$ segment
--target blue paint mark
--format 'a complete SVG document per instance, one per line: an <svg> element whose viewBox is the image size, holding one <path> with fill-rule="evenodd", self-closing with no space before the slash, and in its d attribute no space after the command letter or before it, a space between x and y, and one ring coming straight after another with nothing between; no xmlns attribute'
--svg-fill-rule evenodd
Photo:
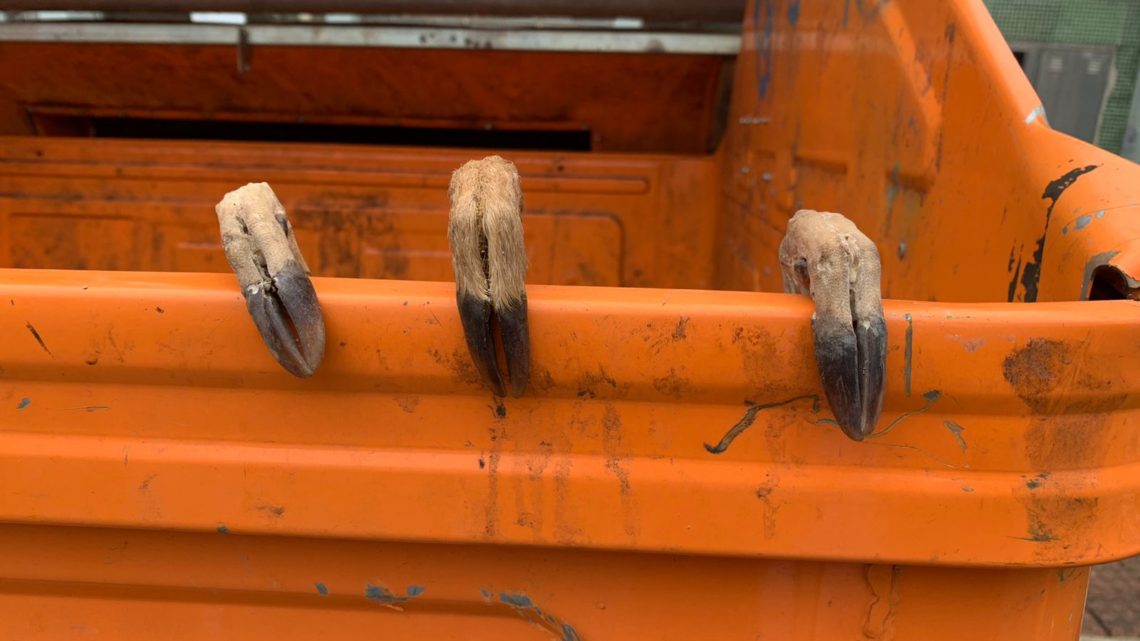
<svg viewBox="0 0 1140 641"><path fill-rule="evenodd" d="M763 100L766 96L771 78L772 66L772 55L771 51L774 25L774 11L771 0L756 0L753 11L755 60L756 68L755 72L757 84L758 97ZM765 9L765 17L762 28L761 13L761 4Z"/></svg>
<svg viewBox="0 0 1140 641"><path fill-rule="evenodd" d="M1105 214L1105 210L1099 210L1094 216L1098 219L1103 218Z"/></svg>
<svg viewBox="0 0 1140 641"><path fill-rule="evenodd" d="M526 594L500 593L500 601L513 607L528 608L533 608L536 606Z"/></svg>
<svg viewBox="0 0 1140 641"><path fill-rule="evenodd" d="M845 0L844 6L844 10L842 22L843 27L845 28L849 25L850 8L851 0Z"/></svg>
<svg viewBox="0 0 1140 641"><path fill-rule="evenodd" d="M1045 115L1044 106L1038 105L1026 116L1025 120L1025 124L1027 125L1031 124L1039 118Z"/></svg>
<svg viewBox="0 0 1140 641"><path fill-rule="evenodd" d="M581 641L581 638L571 624L560 621L552 615L544 612L526 595L522 593L511 593L503 592L498 595L501 602L513 608L522 618L539 624L553 632L561 635L560 641ZM529 615L537 617L537 621Z"/></svg>
<svg viewBox="0 0 1140 641"><path fill-rule="evenodd" d="M1091 223L1093 219L1091 215L1085 214L1087 215L1082 215L1077 218L1074 224L1075 230L1080 230L1082 229Z"/></svg>
<svg viewBox="0 0 1140 641"><path fill-rule="evenodd" d="M1067 235L1069 231L1069 226L1067 225L1062 228L1062 233L1063 235Z"/></svg>
<svg viewBox="0 0 1140 641"><path fill-rule="evenodd" d="M329 593L327 586L323 582L318 582L314 584L319 595L323 596L327 596Z"/></svg>
<svg viewBox="0 0 1140 641"><path fill-rule="evenodd" d="M485 588L481 588L480 591L484 601L487 603L491 602L493 598L493 593Z"/></svg>
<svg viewBox="0 0 1140 641"><path fill-rule="evenodd" d="M29 406L31 402L29 398L23 396L19 402L16 409L18 410L22 410Z"/></svg>
<svg viewBox="0 0 1140 641"><path fill-rule="evenodd" d="M907 396L911 395L912 354L913 348L913 324L911 314L904 314L904 318L908 324L905 332L904 369L904 374L905 392Z"/></svg>
<svg viewBox="0 0 1140 641"><path fill-rule="evenodd" d="M395 595L382 585L366 584L364 591L365 596L370 600L386 605L404 603L424 593L424 587L419 585L409 585L406 591L406 596Z"/></svg>
<svg viewBox="0 0 1140 641"><path fill-rule="evenodd" d="M800 13L800 4L799 0L792 0L790 1L787 14L789 22L794 28L797 25Z"/></svg>
<svg viewBox="0 0 1140 641"><path fill-rule="evenodd" d="M366 584L364 591L366 598L383 603L394 603L403 601L406 597L399 597L393 594L383 587L370 584Z"/></svg>
<svg viewBox="0 0 1140 641"><path fill-rule="evenodd" d="M217 533L225 535L230 533L229 528L223 524L219 524L216 529Z"/></svg>

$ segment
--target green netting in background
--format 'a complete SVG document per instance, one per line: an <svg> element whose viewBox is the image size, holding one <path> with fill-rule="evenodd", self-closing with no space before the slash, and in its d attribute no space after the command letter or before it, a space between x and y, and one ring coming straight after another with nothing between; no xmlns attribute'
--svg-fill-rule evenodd
<svg viewBox="0 0 1140 641"><path fill-rule="evenodd" d="M1104 109L1102 122L1097 135L1097 145L1115 153L1120 153L1135 88L1140 57L1140 0L984 0L1006 40L1016 43L1054 43L1116 47L1115 63L1117 75Z"/></svg>

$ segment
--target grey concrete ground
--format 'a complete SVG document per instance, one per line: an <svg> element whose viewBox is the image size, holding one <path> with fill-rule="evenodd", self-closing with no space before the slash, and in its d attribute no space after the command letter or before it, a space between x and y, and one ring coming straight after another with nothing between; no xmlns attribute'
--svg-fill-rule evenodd
<svg viewBox="0 0 1140 641"><path fill-rule="evenodd" d="M1140 639L1140 555L1127 560L1093 568L1082 632L1082 640L1093 641L1098 638L1119 641L1123 639Z"/></svg>

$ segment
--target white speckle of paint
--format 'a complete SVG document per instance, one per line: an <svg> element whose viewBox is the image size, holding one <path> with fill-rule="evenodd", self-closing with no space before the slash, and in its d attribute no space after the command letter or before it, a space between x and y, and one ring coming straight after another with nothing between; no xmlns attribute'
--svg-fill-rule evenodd
<svg viewBox="0 0 1140 641"><path fill-rule="evenodd" d="M1025 124L1031 124L1035 121L1040 117L1044 117L1045 115L1044 106L1038 105L1026 116L1025 120Z"/></svg>
<svg viewBox="0 0 1140 641"><path fill-rule="evenodd" d="M1094 216L1098 219L1103 218L1105 214L1105 210L1099 210Z"/></svg>

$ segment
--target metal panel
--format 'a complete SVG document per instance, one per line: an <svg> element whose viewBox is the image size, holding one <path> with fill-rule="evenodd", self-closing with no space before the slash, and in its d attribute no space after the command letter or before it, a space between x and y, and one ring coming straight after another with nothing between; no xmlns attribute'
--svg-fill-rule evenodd
<svg viewBox="0 0 1140 641"><path fill-rule="evenodd" d="M744 14L745 4L743 0L707 0L700 2L685 0L503 0L104 0L10 0L5 4L11 10L28 9L170 12L209 11L240 11L254 13L335 12L484 15L525 15L601 17L628 16L670 20L682 20L739 21Z"/></svg>
<svg viewBox="0 0 1140 641"><path fill-rule="evenodd" d="M1041 47L1030 76L1048 115L1050 126L1088 142L1095 140L1108 90L1112 84L1113 68L1113 50L1102 48Z"/></svg>
<svg viewBox="0 0 1140 641"><path fill-rule="evenodd" d="M1122 155L1136 162L1140 162L1140 91L1134 92L1128 123L1123 142ZM1135 86L1140 87L1140 74L1139 72Z"/></svg>
<svg viewBox="0 0 1140 641"><path fill-rule="evenodd" d="M381 26L252 25L248 27L190 24L0 23L0 41L31 42L131 43L215 45L220 44L271 46L321 46L453 49L486 49L524 51L656 53L735 55L740 49L740 36L736 34L608 31L514 30Z"/></svg>

